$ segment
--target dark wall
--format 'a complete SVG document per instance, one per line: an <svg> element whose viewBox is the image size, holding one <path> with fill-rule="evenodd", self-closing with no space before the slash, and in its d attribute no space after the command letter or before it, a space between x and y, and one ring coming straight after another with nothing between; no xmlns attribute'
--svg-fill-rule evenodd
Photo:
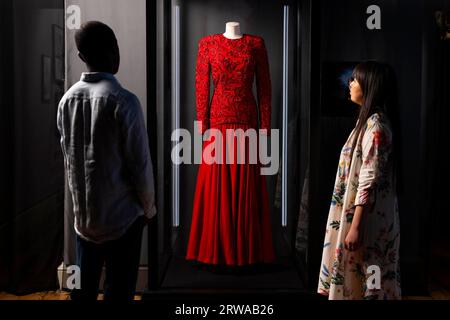
<svg viewBox="0 0 450 320"><path fill-rule="evenodd" d="M422 88L423 92L422 103L424 107L422 126L423 130L423 138L421 144L423 151L422 155L421 180L423 195L428 200L422 204L421 210L428 212L431 219L424 220L423 225L431 241L430 246L430 264L429 268L430 280L448 289L450 288L450 237L447 230L450 220L445 200L450 191L450 187L447 182L450 177L448 169L448 160L442 153L443 146L447 146L450 133L448 124L450 100L450 40L442 41L440 31L435 23L435 17L431 14L437 11L450 11L450 0L431 0L425 2L423 20L423 66Z"/></svg>
<svg viewBox="0 0 450 320"><path fill-rule="evenodd" d="M424 59L428 59L428 63L433 63L434 53L426 58L424 54L424 35L435 38L434 13L430 5L425 6L426 1L355 1L345 0L337 2L323 0L317 10L320 17L320 43L317 47L320 52L320 61L317 65L323 75L325 64L331 62L349 62L368 60L381 60L393 66L398 78L401 121L400 131L401 145L401 154L399 204L401 224L401 258L403 289L405 294L420 293L426 290L426 278L427 256L429 248L429 234L423 223L430 220L432 213L422 208L427 199L423 195L423 189L420 171L424 162L426 132L424 126L424 117L428 107L425 98L427 88L423 88L424 74ZM321 183L317 185L316 194L318 221L317 227L323 237L340 148L341 148L355 123L355 118L351 116L331 117L325 115L324 110L329 107L321 103L318 122L320 129L314 138L321 144L316 153L321 167L315 178ZM367 7L376 3L381 9L381 30L370 30L366 27ZM319 268L320 257L316 255L312 262ZM321 242L312 244L315 250L321 251ZM449 1L440 1L441 6L448 5Z"/></svg>
<svg viewBox="0 0 450 320"><path fill-rule="evenodd" d="M10 48L10 56L2 60L2 64L6 65L12 76L7 78L9 90L2 93L2 101L7 101L6 108L1 109L7 114L9 141L9 152L6 156L2 153L2 161L9 161L7 168L8 198L5 202L6 210L2 210L1 235L5 235L8 239L2 239L1 244L6 243L9 252L7 265L9 269L8 281L0 284L2 288L19 294L37 290L54 289L58 287L56 272L57 267L61 261L62 247L62 192L63 164L56 129L56 111L57 95L62 86L55 81L52 62L49 67L48 99L42 98L43 74L42 56L48 56L51 62L53 58L53 46L57 40L53 38L52 25L64 26L63 0L32 1L16 0L11 2L8 25L5 29L8 33Z"/></svg>
<svg viewBox="0 0 450 320"><path fill-rule="evenodd" d="M2 138L0 141L0 242L0 288L7 287L10 274L11 248L10 245L11 234L10 230L12 214L12 202L11 204L13 179L12 171L13 165L12 153L13 149L12 138L13 124L13 106L14 100L11 94L13 87L14 74L11 61L13 60L13 47L12 6L12 0L10 1L0 1L0 42L2 45L0 47L0 135Z"/></svg>

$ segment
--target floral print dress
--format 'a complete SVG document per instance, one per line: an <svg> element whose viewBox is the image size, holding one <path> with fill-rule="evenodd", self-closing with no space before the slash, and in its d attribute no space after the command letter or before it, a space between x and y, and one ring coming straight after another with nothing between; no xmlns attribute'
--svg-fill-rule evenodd
<svg viewBox="0 0 450 320"><path fill-rule="evenodd" d="M341 152L326 229L318 288L318 292L332 299L401 299L399 263L400 230L394 178L392 152L392 133L390 124L387 118L381 114L374 113L368 120L358 139L352 159L350 159L352 146L354 139L354 130L350 135ZM365 209L361 223L361 244L357 250L352 252L345 249L344 244L345 238L350 228L356 205L364 205Z"/></svg>

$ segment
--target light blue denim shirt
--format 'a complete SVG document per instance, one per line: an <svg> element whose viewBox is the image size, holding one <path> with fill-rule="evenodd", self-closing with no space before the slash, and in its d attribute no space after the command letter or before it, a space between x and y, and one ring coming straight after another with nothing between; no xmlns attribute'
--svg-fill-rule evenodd
<svg viewBox="0 0 450 320"><path fill-rule="evenodd" d="M112 74L98 72L82 73L81 79L67 91L59 103L57 115L57 124L61 137L61 145L65 162L65 169L72 197L76 232L83 239L97 243L101 243L121 237L137 217L146 214L149 219L156 214L154 202L154 181L147 134L142 111L138 98L133 94L123 88Z"/></svg>

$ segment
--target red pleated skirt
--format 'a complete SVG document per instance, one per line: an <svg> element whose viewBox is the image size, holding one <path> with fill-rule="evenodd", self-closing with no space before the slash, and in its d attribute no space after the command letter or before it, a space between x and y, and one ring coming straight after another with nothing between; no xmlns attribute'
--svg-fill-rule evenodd
<svg viewBox="0 0 450 320"><path fill-rule="evenodd" d="M237 163L237 153L238 145L245 149L247 156L250 148L248 140L239 138L242 144L237 144L238 138L234 138L234 163L230 164L209 164L202 161L199 168L194 199L192 220L186 258L208 264L236 266L240 266L258 263L269 263L275 260L272 238L272 230L269 212L269 200L265 176L261 175L261 166L258 159L256 164L250 164L248 155L244 164ZM239 124L225 124L214 126L223 134L222 153L224 161L226 152L233 148L225 144L226 129L239 129L248 130L250 126ZM213 141L203 143L203 151L210 144L215 142Z"/></svg>

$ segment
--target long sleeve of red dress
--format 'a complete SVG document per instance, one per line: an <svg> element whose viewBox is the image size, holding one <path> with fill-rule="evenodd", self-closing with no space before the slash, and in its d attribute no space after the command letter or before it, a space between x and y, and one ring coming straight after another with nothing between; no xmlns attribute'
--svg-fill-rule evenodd
<svg viewBox="0 0 450 320"><path fill-rule="evenodd" d="M269 66L266 48L263 40L261 39L258 44L257 48L256 59L257 62L256 71L257 91L259 108L260 118L260 129L267 129L270 134L271 114L271 84Z"/></svg>
<svg viewBox="0 0 450 320"><path fill-rule="evenodd" d="M200 130L203 134L209 127L209 102L210 98L209 94L210 88L210 68L207 45L204 41L200 40L198 47L197 63L196 68L196 95L197 117L197 121L201 121L201 125Z"/></svg>

